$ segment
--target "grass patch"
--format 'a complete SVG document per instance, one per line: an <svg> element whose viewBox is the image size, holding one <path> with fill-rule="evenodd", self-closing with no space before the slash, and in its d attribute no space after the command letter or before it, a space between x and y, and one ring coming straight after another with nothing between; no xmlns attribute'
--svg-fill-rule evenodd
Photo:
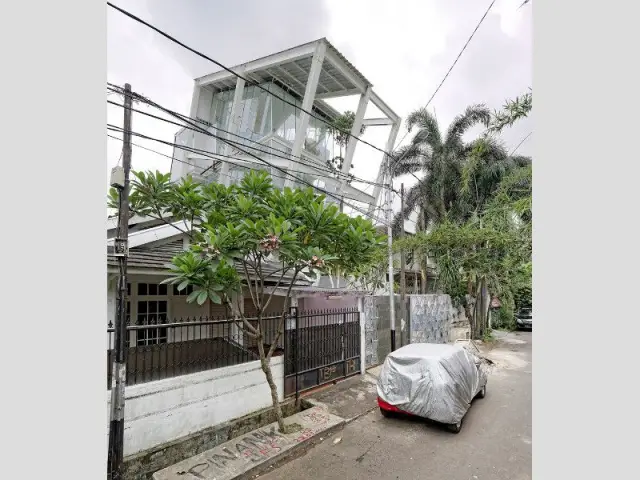
<svg viewBox="0 0 640 480"><path fill-rule="evenodd" d="M492 329L486 329L483 334L483 338L482 339L484 343L494 343L496 340L493 334L493 333Z"/></svg>

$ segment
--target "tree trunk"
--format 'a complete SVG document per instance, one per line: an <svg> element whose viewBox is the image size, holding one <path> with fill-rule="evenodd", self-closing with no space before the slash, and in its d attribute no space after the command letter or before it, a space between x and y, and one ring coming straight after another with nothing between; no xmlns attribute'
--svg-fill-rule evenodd
<svg viewBox="0 0 640 480"><path fill-rule="evenodd" d="M279 433L286 433L283 414L279 401L277 387L274 381L270 363L266 357L264 349L262 332L257 338L258 349L261 363L261 367L266 377L271 393L272 403L278 425Z"/></svg>
<svg viewBox="0 0 640 480"><path fill-rule="evenodd" d="M466 318L469 322L471 329L473 329L473 306L474 304L472 295L468 294L466 295L465 296L465 302L464 309Z"/></svg>
<svg viewBox="0 0 640 480"><path fill-rule="evenodd" d="M488 320L489 302L487 296L487 282L486 277L483 276L478 278L476 282L475 301L473 312L474 321L473 322L474 339L481 339L488 327Z"/></svg>

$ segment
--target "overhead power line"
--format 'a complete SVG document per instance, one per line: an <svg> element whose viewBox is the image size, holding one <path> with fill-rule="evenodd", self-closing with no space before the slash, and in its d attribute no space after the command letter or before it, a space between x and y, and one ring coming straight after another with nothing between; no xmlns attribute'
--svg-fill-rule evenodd
<svg viewBox="0 0 640 480"><path fill-rule="evenodd" d="M243 162L248 161L240 157L211 152L166 141L153 137L142 134L138 132L133 132L132 134L141 138L157 142L171 147L198 154L214 160L213 164L199 172L196 173L201 176L208 171L225 160L215 157L222 157ZM175 157L132 142L132 145L164 157L170 160L185 164L195 168L193 163ZM237 167L251 170L251 167L234 162L228 162ZM293 173L305 174L306 173L298 170L287 170ZM344 198L360 202L362 201L348 196ZM121 139L112 135L106 135L109 137L121 141ZM234 178L226 173L225 177L230 178ZM331 179L336 180L332 177L321 177ZM111 131L121 131L116 128ZM222 172L215 172L219 175L222 175ZM109 123L108 127L113 127Z"/></svg>
<svg viewBox="0 0 640 480"><path fill-rule="evenodd" d="M139 23L140 23L153 30L164 37L191 52L209 61L238 78L244 80L246 84L252 85L264 91L268 94L301 111L335 129L332 123L321 117L272 92L257 82L247 77L237 73L228 67L216 60L185 44L169 34L131 13L107 1L107 5ZM367 145L382 153L389 155L393 158L392 154L346 131L343 134Z"/></svg>
<svg viewBox="0 0 640 480"><path fill-rule="evenodd" d="M206 151L169 142L132 131L131 134L138 137L178 148L186 151L190 151L212 159L218 162L224 162L232 164L237 167L251 170L253 168L227 160L223 160L217 157L223 157L237 159L237 158ZM339 201L343 201L343 198L358 202L365 203L358 199L351 197L342 196L341 198L322 188L314 185L301 179L281 168L272 164L265 160L255 157L256 158L270 167L281 172L297 181L306 185L322 193ZM380 218L374 217L364 210L348 202L343 203L361 214L387 226ZM111 124L107 124L108 130L124 133L123 128ZM173 159L189 165L193 165L187 162L171 157ZM247 161L244 159L238 159L238 160Z"/></svg>
<svg viewBox="0 0 640 480"><path fill-rule="evenodd" d="M144 150L166 158L170 160L189 165L193 167L196 166L189 162L144 146L131 141L131 145ZM134 132L131 134L149 140L156 141L165 144L170 144L170 142L166 142ZM221 162L215 162L210 166L205 168L197 174L201 176ZM234 179L233 175L225 174L218 171L216 175L223 175L227 178ZM107 134L108 137L122 142L122 138L113 135ZM250 167L237 164L235 166L249 170L253 170ZM381 211L383 207L377 207L373 212ZM180 180L169 181L170 184L176 183ZM173 144L174 147L181 148L181 145ZM378 220L380 220L376 217L370 217ZM348 199L352 199L351 197L344 197ZM347 207L351 205L346 202ZM227 158L236 158L230 156ZM356 199L353 199L355 201L360 201Z"/></svg>
<svg viewBox="0 0 640 480"><path fill-rule="evenodd" d="M496 0L492 0L488 7L466 42L459 53L451 66L438 86L427 103L425 109L429 105L444 83L455 66L463 53L466 49L469 44L483 22L494 4Z"/></svg>
<svg viewBox="0 0 640 480"><path fill-rule="evenodd" d="M444 83L471 41L477 31L485 19L496 0L493 0L490 4L464 45L451 66L436 89L427 102L424 108L426 109L434 98ZM406 137L410 133L407 131L401 140L398 144L399 147Z"/></svg>
<svg viewBox="0 0 640 480"><path fill-rule="evenodd" d="M202 175L217 164L224 162L233 164L236 167L251 171L255 169L245 165L216 158L212 155L219 156L219 154L205 153L206 151L194 149L152 137L146 135L141 133L132 131L131 134L140 138L153 141L187 151L192 151L216 161L214 164L202 170L198 175ZM167 155L137 144L131 144L175 161L194 167L192 163ZM367 217L386 226L380 218L369 214L365 211L361 210L356 206L348 202L342 202L349 207ZM318 191L323 194L338 199L334 195L320 187L309 184L311 188ZM108 130L120 133L124 133L122 128L114 125L108 124ZM364 203L360 200L352 197L342 197L341 200L346 199ZM236 157L223 155L223 157L245 161ZM233 176L226 174L226 178L234 179ZM111 138L122 140L112 135L107 135ZM374 211L380 210L380 208L376 208ZM215 172L220 175L222 172Z"/></svg>
<svg viewBox="0 0 640 480"><path fill-rule="evenodd" d="M227 139L233 145L238 144L259 152L268 154L275 157L293 161L293 163L297 163L329 175L316 175L321 177L348 181L352 181L377 186L386 187L387 185L360 178L353 175L347 174L316 164L304 161L302 156L293 157L285 151L259 142L238 134L233 133L218 127L213 126L199 119L194 119L188 116L183 115L164 107L163 108L167 111L183 120L188 119L228 134L261 147L270 149L285 155L280 155L276 153ZM182 124L135 108L131 110L146 116L193 131L200 132L200 130L186 126ZM137 98L154 107L156 103L146 99L142 100L142 96ZM107 102L115 106L123 107L123 104L109 100ZM291 160L293 159L301 159L302 161ZM114 87L112 91L117 91Z"/></svg>
<svg viewBox="0 0 640 480"><path fill-rule="evenodd" d="M183 119L178 115L147 98L143 97L132 91L132 95L134 99L140 98L159 109L181 120L186 124L191 126L201 133L218 139L224 143L232 146L237 150L269 166L274 169L278 170L289 176L300 183L304 184L324 192L326 195L341 201L341 198L325 190L319 188L307 181L289 173L284 169L275 165L252 153L238 146L238 144L229 140L212 133L192 122ZM364 214L362 210L358 209L352 205L351 207L355 210L363 214Z"/></svg>
<svg viewBox="0 0 640 480"><path fill-rule="evenodd" d="M427 102L424 108L427 108L435 97L462 55L488 14L496 0L492 0L488 7L458 54L451 66L448 70L440 83ZM409 172L418 182L424 184L423 180L417 177L414 172ZM398 144L398 148L409 133L409 129L407 131L401 140ZM399 158L398 158L396 163L398 163L405 157L406 153ZM391 178L391 183L394 181Z"/></svg>
<svg viewBox="0 0 640 480"><path fill-rule="evenodd" d="M533 132L531 132L525 136L520 142L511 152L508 156L512 156L527 139L531 136Z"/></svg>

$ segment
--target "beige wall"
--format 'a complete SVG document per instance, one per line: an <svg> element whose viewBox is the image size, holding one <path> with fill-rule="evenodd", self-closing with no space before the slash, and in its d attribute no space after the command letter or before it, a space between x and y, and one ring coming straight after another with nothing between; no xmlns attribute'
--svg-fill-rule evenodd
<svg viewBox="0 0 640 480"><path fill-rule="evenodd" d="M189 319L201 319L205 320L209 317L215 319L228 317L223 305L212 304L208 301L201 305L195 303L187 303L187 295L174 295L173 285L167 285L166 295L140 295L138 285L142 283L159 285L165 277L158 275L129 275L130 293L128 297L131 320L132 325L137 321L141 301L152 302L166 302L167 308L167 322L182 321ZM171 342L192 339L207 338L221 336L231 336L242 344L243 338L233 330L231 325L226 324L217 326L199 326L191 328L169 329L167 341ZM115 323L115 316L117 304L116 281L111 275L108 282L107 301L107 322ZM138 332L132 332L130 338L132 342L136 340Z"/></svg>

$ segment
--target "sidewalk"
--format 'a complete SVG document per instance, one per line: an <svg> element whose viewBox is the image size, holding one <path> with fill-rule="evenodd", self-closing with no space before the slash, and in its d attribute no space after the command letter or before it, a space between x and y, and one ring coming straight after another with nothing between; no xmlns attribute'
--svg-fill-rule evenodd
<svg viewBox="0 0 640 480"><path fill-rule="evenodd" d="M287 424L297 423L302 429L292 434L279 434L275 423L240 436L209 450L154 473L153 480L186 480L190 479L219 480L247 479L267 470L277 464L305 451L314 444L325 440L346 424L364 415L377 408L377 398L376 385L380 367L374 367L364 375L357 375L304 396L303 399L314 406L284 419Z"/></svg>
<svg viewBox="0 0 640 480"><path fill-rule="evenodd" d="M364 376L360 375L353 376L334 385L330 385L323 389L302 398L326 410L331 414L342 418L348 423L377 408L377 394L376 385L381 366L370 368Z"/></svg>
<svg viewBox="0 0 640 480"><path fill-rule="evenodd" d="M325 437L344 425L344 420L328 413L320 407L313 407L284 419L286 424L299 424L300 429L293 433L282 434L277 431L277 422L243 435L157 472L153 474L153 480L178 480L191 479L214 480L231 480L239 478L246 478L256 472L260 472L321 436Z"/></svg>

